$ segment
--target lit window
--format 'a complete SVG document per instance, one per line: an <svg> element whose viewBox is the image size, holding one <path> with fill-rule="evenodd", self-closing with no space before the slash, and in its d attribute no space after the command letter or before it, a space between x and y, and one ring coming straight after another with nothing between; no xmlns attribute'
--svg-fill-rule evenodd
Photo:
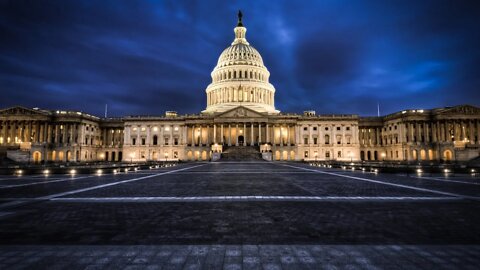
<svg viewBox="0 0 480 270"><path fill-rule="evenodd" d="M169 126L165 127L165 131L169 131L171 129L168 127Z"/></svg>
<svg viewBox="0 0 480 270"><path fill-rule="evenodd" d="M147 128L143 127L142 126L141 131L145 131L146 129Z"/></svg>
<svg viewBox="0 0 480 270"><path fill-rule="evenodd" d="M137 131L137 127L135 127L134 126L133 131Z"/></svg>
<svg viewBox="0 0 480 270"><path fill-rule="evenodd" d="M175 131L179 131L177 130L180 128L176 127L174 129Z"/></svg>
<svg viewBox="0 0 480 270"><path fill-rule="evenodd" d="M153 131L156 131L154 132L158 131L158 127L155 126L153 129Z"/></svg>

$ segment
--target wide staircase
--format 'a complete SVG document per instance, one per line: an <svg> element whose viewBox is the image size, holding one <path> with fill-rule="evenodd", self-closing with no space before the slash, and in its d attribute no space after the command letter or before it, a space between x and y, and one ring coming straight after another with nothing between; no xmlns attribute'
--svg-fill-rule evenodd
<svg viewBox="0 0 480 270"><path fill-rule="evenodd" d="M259 150L260 149L256 146L229 146L231 147L226 147L221 155L221 160L224 161L250 161L263 160L262 155Z"/></svg>
<svg viewBox="0 0 480 270"><path fill-rule="evenodd" d="M6 156L9 159L15 162L21 163L25 163L29 162L30 153L28 151L20 150L8 150Z"/></svg>

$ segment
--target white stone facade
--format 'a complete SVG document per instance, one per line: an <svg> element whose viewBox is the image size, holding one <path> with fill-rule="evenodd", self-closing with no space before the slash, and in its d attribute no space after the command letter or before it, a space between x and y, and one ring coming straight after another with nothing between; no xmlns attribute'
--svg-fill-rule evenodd
<svg viewBox="0 0 480 270"><path fill-rule="evenodd" d="M80 112L39 110L16 107L0 110L0 150L23 151L31 162L76 162L109 161L137 162L170 160L209 160L227 147L244 146L253 146L266 157L270 157L274 160L341 161L466 161L478 157L480 153L480 109L469 105L427 110L408 110L381 117L360 117L356 115L315 115L315 111L306 111L303 115L281 113L275 109L275 88L269 82L270 73L264 65L261 55L246 40L246 29L239 19L233 43L223 51L212 73L212 83L206 88L207 106L202 113L194 115L178 115L174 112L168 112L163 116L130 116L114 119L103 119Z"/></svg>

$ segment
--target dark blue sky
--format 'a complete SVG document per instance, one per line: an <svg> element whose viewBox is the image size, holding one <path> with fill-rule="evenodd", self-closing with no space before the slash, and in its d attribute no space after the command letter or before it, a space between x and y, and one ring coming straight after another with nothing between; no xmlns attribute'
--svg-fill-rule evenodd
<svg viewBox="0 0 480 270"><path fill-rule="evenodd" d="M52 109L72 109L102 115L107 102L110 115L163 114L165 110L175 110L181 113L199 113L206 105L205 88L211 82L210 73L216 64L219 54L232 42L237 10L242 9L249 42L262 54L265 64L271 73L271 82L276 88L276 107L283 112L300 112L311 108L320 113L354 113L362 115L375 115L378 101L383 115L408 108L429 108L463 104L480 105L480 11L478 1L264 1L76 1L0 0L0 108L17 105Z"/></svg>

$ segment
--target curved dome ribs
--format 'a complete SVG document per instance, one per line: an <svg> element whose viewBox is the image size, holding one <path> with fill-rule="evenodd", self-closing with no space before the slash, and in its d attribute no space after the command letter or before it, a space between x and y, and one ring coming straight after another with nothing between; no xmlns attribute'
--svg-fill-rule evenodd
<svg viewBox="0 0 480 270"><path fill-rule="evenodd" d="M231 45L223 51L219 58L216 66L211 73L212 83L206 88L207 100L207 108L202 112L210 113L222 112L238 106L244 106L260 112L269 113L278 113L274 106L274 98L275 88L269 82L270 73L264 65L263 60L260 54L254 47L250 45L246 39L246 29L243 24L239 24L234 28L235 38Z"/></svg>

